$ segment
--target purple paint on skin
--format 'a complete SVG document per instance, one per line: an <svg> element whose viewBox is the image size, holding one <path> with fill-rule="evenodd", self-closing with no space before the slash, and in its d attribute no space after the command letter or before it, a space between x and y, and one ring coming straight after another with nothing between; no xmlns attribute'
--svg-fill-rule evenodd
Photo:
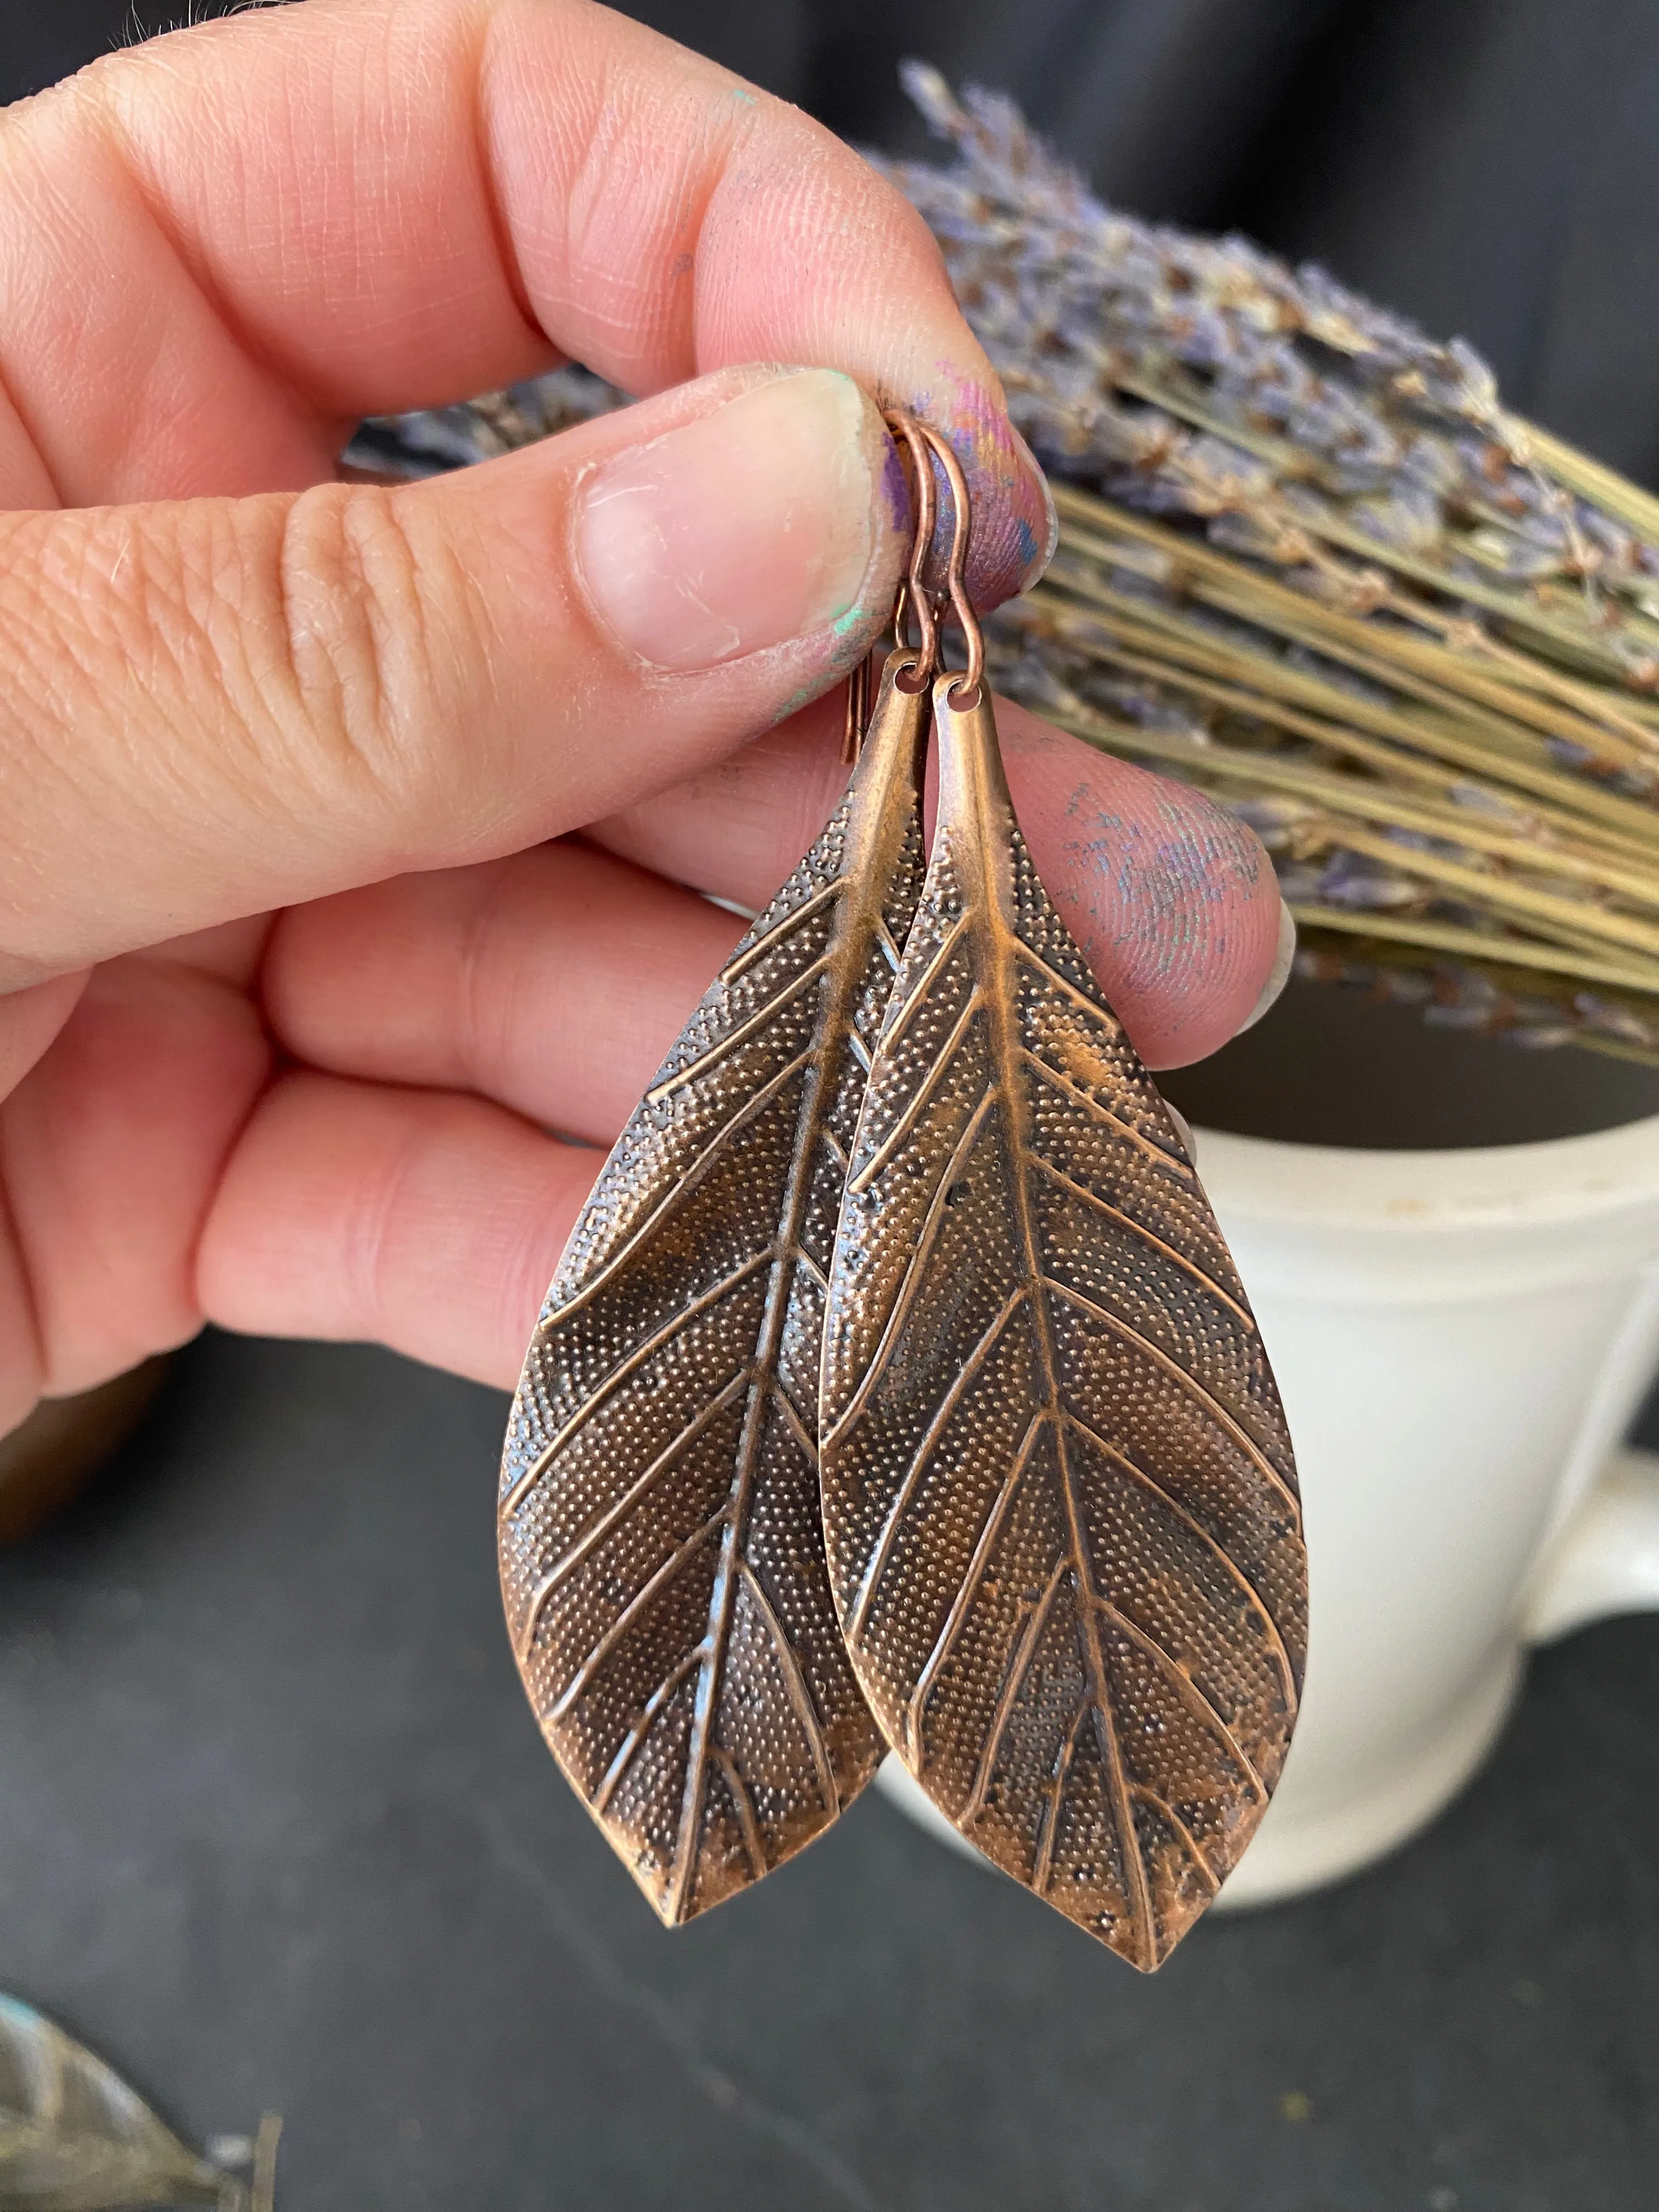
<svg viewBox="0 0 1659 2212"><path fill-rule="evenodd" d="M890 520L895 533L908 541L914 528L908 481L896 443L890 436L883 471L881 489L887 502Z"/></svg>
<svg viewBox="0 0 1659 2212"><path fill-rule="evenodd" d="M966 479L973 519L966 577L969 595L978 611L986 612L1032 584L1046 568L1057 537L1057 517L1042 475L1024 441L1009 422L1000 398L949 362L940 362L939 382L907 403L909 411L936 425L950 441ZM951 514L948 493L941 483L940 512L935 532L934 557L941 574L948 550Z"/></svg>
<svg viewBox="0 0 1659 2212"><path fill-rule="evenodd" d="M1113 949L1127 953L1138 971L1149 954L1151 972L1163 981L1176 969L1192 945L1201 938L1213 963L1225 964L1227 940L1197 927L1197 908L1228 902L1231 885L1241 881L1254 891L1261 869L1253 839L1234 835L1224 817L1201 829L1179 805L1162 801L1158 811L1170 834L1149 839L1146 828L1094 805L1088 784L1077 787L1064 811L1067 820L1081 822L1086 815L1091 834L1067 840L1066 849L1085 908L1104 933L1109 926L1097 894L1080 886L1114 883Z"/></svg>

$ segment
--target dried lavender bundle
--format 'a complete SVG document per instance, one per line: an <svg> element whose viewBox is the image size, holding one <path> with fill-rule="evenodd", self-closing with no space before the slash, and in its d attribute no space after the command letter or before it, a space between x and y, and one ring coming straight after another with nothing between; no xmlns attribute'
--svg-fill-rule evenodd
<svg viewBox="0 0 1659 2212"><path fill-rule="evenodd" d="M1241 239L1207 239L1106 210L1030 132L1010 101L972 90L958 104L936 71L910 64L907 88L957 157L950 167L883 163L939 236L965 312L1005 381L1013 416L1056 482L1061 545L1047 579L993 624L993 668L1000 687L1097 746L1198 784L1251 823L1273 854L1302 933L1301 972L1422 1004L1429 1018L1545 1045L1572 1042L1659 1063L1659 501L1502 409L1490 371L1461 340L1439 344L1310 267L1292 270ZM366 427L350 458L422 471L486 457L622 402L622 394L577 369L462 407Z"/></svg>

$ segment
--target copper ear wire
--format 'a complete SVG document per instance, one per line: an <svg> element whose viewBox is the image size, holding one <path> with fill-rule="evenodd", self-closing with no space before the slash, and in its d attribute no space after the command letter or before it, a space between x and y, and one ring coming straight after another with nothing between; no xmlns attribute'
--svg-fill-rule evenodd
<svg viewBox="0 0 1659 2212"><path fill-rule="evenodd" d="M923 577L937 522L938 501L932 463L936 457L951 492L952 526L943 600L947 599L967 643L968 663L952 692L953 703L970 705L976 700L984 670L984 638L963 581L972 521L963 473L948 442L934 429L903 410L889 410L883 418L896 441L902 439L909 456L915 520L908 568L896 592L890 626L896 646L902 649L912 613L918 630L918 665L904 687L921 690L939 671L941 651L940 611ZM848 765L855 763L873 689L873 660L867 656L848 677L842 758Z"/></svg>
<svg viewBox="0 0 1659 2212"><path fill-rule="evenodd" d="M916 690L923 689L937 670L939 645L937 617L922 575L937 519L937 499L930 458L931 435L915 418L900 410L889 410L883 416L890 432L902 438L909 453L914 485L915 523L908 574L901 583L896 598L892 625L896 642L903 645L908 616L913 611L919 632L918 647L921 662L914 679Z"/></svg>
<svg viewBox="0 0 1659 2212"><path fill-rule="evenodd" d="M969 495L963 471L949 443L928 425L918 425L922 438L939 463L951 489L953 507L951 539L947 565L946 592L967 647L968 662L958 683L951 687L951 702L965 708L976 702L984 670L984 635L965 588L964 574L971 525ZM926 543L919 532L917 543L925 551ZM918 564L913 554L912 575Z"/></svg>
<svg viewBox="0 0 1659 2212"><path fill-rule="evenodd" d="M908 610L914 606L921 635L918 647L919 665L906 689L923 690L935 671L939 643L937 620L921 581L921 568L936 518L936 495L925 436L914 417L892 410L883 416L896 441L902 439L909 453L916 518L908 572L897 588L890 623L896 648L904 647ZM849 767L856 763L875 688L875 653L866 656L849 675L841 758Z"/></svg>

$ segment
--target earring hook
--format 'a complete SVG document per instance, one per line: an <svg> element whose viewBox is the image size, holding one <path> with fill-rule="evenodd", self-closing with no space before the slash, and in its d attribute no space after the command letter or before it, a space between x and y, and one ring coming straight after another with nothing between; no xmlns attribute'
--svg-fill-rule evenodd
<svg viewBox="0 0 1659 2212"><path fill-rule="evenodd" d="M964 475L951 446L937 430L902 410L887 410L883 418L896 441L902 441L910 462L915 520L908 571L896 594L891 625L896 645L902 647L912 615L918 632L918 667L908 681L920 690L939 672L942 647L940 622L944 602L947 601L967 641L967 665L951 690L976 697L984 672L984 635L965 588L964 575L971 529L971 511ZM952 523L944 591L937 596L927 588L925 574L939 513L933 463L936 459L951 491ZM849 763L855 760L870 702L873 670L866 659L848 679L842 758Z"/></svg>

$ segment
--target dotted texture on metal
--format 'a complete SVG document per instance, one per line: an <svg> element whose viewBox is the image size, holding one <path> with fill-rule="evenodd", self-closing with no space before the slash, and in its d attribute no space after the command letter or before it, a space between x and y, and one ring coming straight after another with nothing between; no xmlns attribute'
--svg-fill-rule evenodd
<svg viewBox="0 0 1659 2212"><path fill-rule="evenodd" d="M611 1154L562 1261L527 1356L505 1449L498 1526L504 1601L522 1678L555 1757L665 1923L681 1923L757 1879L821 1832L872 1775L883 1749L844 1651L827 1584L815 1447L823 1308L842 1184L870 1059L922 879L915 766L927 700L895 690L893 657L846 800L705 996Z"/></svg>
<svg viewBox="0 0 1659 2212"><path fill-rule="evenodd" d="M939 1808L994 1861L1143 1970L1153 1969L1202 1911L1253 1833L1281 1768L1297 1708L1305 1646L1306 1577L1294 1464L1275 1385L1231 1258L1172 1121L1036 875L1010 805L988 702L957 708L944 678L935 688L942 797L930 868L864 1097L836 1242L825 1331L821 1407L824 1505L831 1586L859 1680L883 1730Z"/></svg>

